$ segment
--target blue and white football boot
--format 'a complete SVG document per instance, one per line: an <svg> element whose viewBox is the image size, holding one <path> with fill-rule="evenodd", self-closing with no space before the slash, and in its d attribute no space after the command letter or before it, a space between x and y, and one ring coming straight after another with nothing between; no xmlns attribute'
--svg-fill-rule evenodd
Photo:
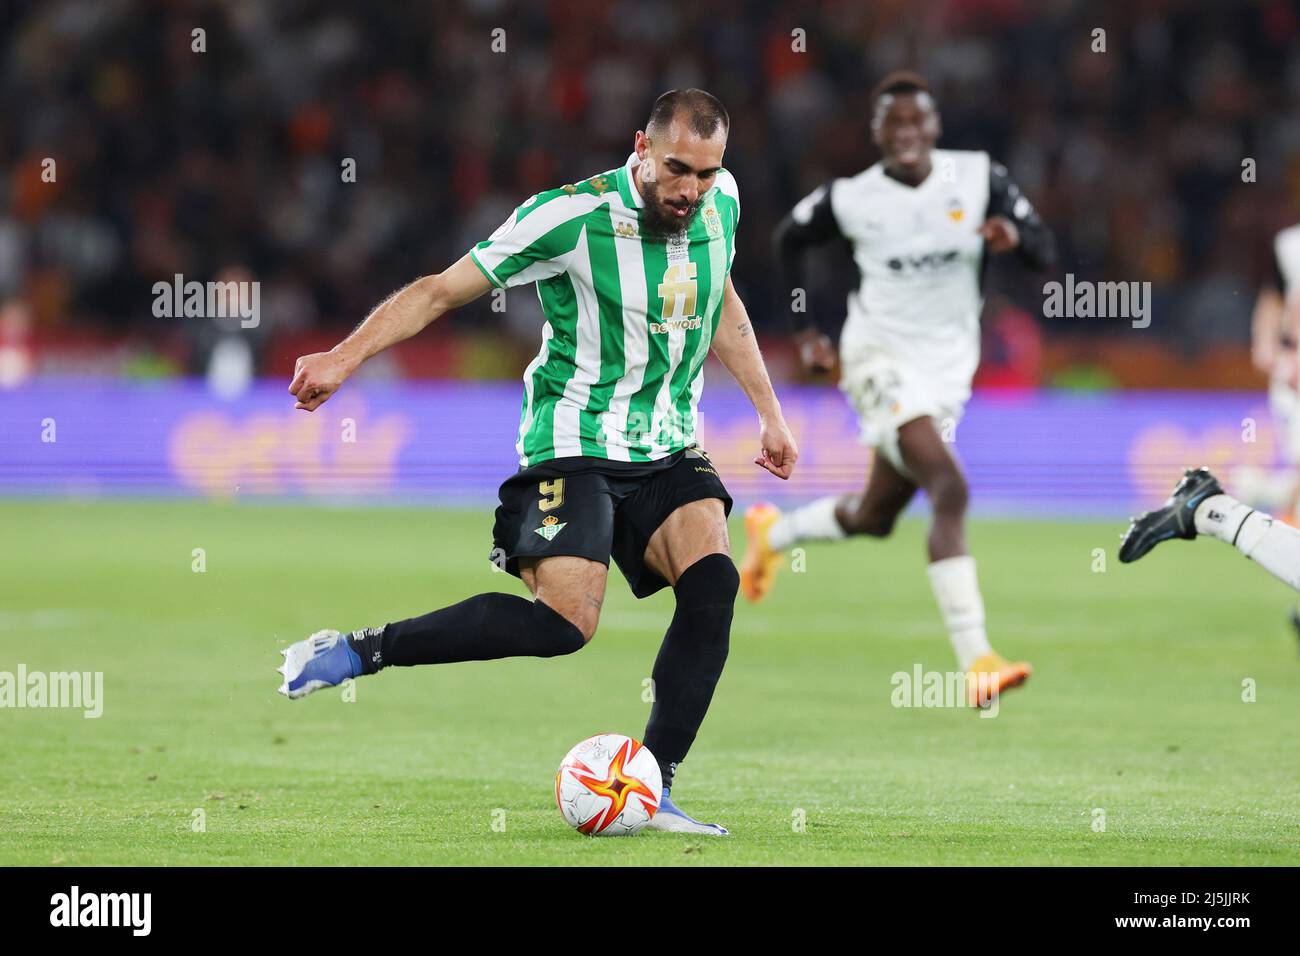
<svg viewBox="0 0 1300 956"><path fill-rule="evenodd" d="M664 788L659 809L646 825L646 829L664 832L683 833L711 836L728 836L730 831L720 825L702 823L686 815L670 798L670 788Z"/></svg>
<svg viewBox="0 0 1300 956"><path fill-rule="evenodd" d="M345 637L338 630L321 630L307 638L294 643L281 651L285 662L276 669L285 678L277 691L292 699L301 698L316 690L339 685L344 681L362 675L362 662Z"/></svg>

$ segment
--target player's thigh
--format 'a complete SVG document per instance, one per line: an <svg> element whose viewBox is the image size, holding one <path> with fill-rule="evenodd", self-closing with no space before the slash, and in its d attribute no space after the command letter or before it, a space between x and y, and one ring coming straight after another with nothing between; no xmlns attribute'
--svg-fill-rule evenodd
<svg viewBox="0 0 1300 956"><path fill-rule="evenodd" d="M708 498L688 502L675 509L650 537L644 556L645 565L673 586L684 571L702 558L715 553L730 554L730 550L724 503L720 498Z"/></svg>
<svg viewBox="0 0 1300 956"><path fill-rule="evenodd" d="M534 595L574 624L589 640L596 628L604 595L614 522L614 506L606 476L594 471L564 473L545 465L524 470L507 480L499 490L500 501L493 530L495 561L504 563L504 570L518 575Z"/></svg>
<svg viewBox="0 0 1300 956"><path fill-rule="evenodd" d="M519 572L521 579L536 598L567 619L582 632L585 640L591 640L597 627L606 587L608 568L603 562L576 556L560 555L551 557L519 559Z"/></svg>
<svg viewBox="0 0 1300 956"><path fill-rule="evenodd" d="M898 429L898 445L903 464L919 486L925 488L932 499L941 495L964 501L966 490L964 473L949 444L943 440L933 417L923 416L904 423Z"/></svg>

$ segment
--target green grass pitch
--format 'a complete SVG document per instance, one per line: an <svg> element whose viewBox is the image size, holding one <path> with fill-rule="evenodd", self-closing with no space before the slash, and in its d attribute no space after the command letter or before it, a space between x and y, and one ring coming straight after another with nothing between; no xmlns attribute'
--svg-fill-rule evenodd
<svg viewBox="0 0 1300 956"><path fill-rule="evenodd" d="M924 572L922 520L905 521L894 539L808 547L804 574L785 571L768 603L737 608L729 666L676 792L687 811L733 829L726 841L647 833L628 839L590 840L567 829L552 800L553 771L570 745L597 731L641 734L648 709L641 692L673 604L668 593L637 603L615 570L594 644L572 657L391 670L356 683L353 703L330 690L293 703L276 694L278 648L320 627L355 628L424 612L486 589L524 590L487 563L489 511L358 510L233 504L0 501L0 670L104 671L104 715L92 720L73 710L0 709L0 865L201 864L829 864L1300 864L1299 788L1300 654L1284 622L1292 592L1217 542L1171 543L1132 568L1114 559L1121 525L975 521L972 530L995 647L1035 664L1035 676L988 720L965 708L894 708L892 673L953 666ZM193 572L193 549L204 548L206 572ZM1105 548L1106 570L1094 572L1095 548ZM1255 681L1255 702L1242 701L1245 680Z"/></svg>

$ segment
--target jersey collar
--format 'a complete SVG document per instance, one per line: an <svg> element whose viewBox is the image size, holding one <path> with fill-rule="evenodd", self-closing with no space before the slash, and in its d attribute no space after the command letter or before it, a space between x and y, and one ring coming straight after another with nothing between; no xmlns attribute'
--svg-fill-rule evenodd
<svg viewBox="0 0 1300 956"><path fill-rule="evenodd" d="M640 165L641 161L635 152L631 152L624 166L619 169L617 175L617 181L620 194L627 208L644 209L644 201L633 180L633 170Z"/></svg>

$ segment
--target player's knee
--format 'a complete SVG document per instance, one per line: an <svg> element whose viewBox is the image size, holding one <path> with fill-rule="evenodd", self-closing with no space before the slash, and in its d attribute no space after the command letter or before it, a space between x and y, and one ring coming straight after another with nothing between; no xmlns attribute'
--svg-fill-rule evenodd
<svg viewBox="0 0 1300 956"><path fill-rule="evenodd" d="M598 611L592 614L575 613L574 609L553 607L539 598L533 602L532 623L539 646L544 649L535 656L548 657L559 656L575 652L585 646L594 634L598 620Z"/></svg>
<svg viewBox="0 0 1300 956"><path fill-rule="evenodd" d="M852 535L864 535L878 537L887 537L891 534L897 519L897 513L884 511L879 509L858 509L851 513L845 531Z"/></svg>
<svg viewBox="0 0 1300 956"><path fill-rule="evenodd" d="M969 492L966 480L959 470L952 469L943 471L930 482L926 489L934 511L939 514L950 515L964 514L969 500Z"/></svg>
<svg viewBox="0 0 1300 956"><path fill-rule="evenodd" d="M726 553L719 551L707 555L694 562L680 574L674 588L679 605L733 607L735 598L739 591L740 577L732 558Z"/></svg>
<svg viewBox="0 0 1300 956"><path fill-rule="evenodd" d="M717 646L725 653L729 643L729 631L740 582L739 574L730 556L724 553L712 553L691 564L679 577L674 587L678 612L689 615L694 624L693 632Z"/></svg>
<svg viewBox="0 0 1300 956"><path fill-rule="evenodd" d="M598 626L600 614L599 608L587 606L567 608L563 613L564 617L582 638L584 645L593 638Z"/></svg>

